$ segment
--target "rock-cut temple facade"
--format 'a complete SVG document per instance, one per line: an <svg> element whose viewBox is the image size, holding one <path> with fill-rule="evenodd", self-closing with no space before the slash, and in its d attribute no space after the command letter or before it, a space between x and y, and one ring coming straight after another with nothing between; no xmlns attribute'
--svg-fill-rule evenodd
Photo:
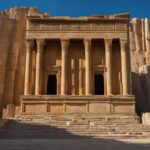
<svg viewBox="0 0 150 150"><path fill-rule="evenodd" d="M5 35L4 45L8 39L13 43L16 42L15 46L8 45L4 46L8 48L6 63L7 69L5 66L4 84L3 91L1 97L1 101L3 112L3 117L13 117L18 114L23 113L32 113L36 114L43 113L90 113L113 114L135 114L136 98L136 94L133 93L133 74L131 74L131 63L132 65L131 56L131 41L130 16L129 14L107 15L73 18L67 17L52 17L47 15L46 13L42 14L36 11L32 7L32 9L17 10L22 12L14 16L14 9L5 12L0 15L0 27L6 28L2 24L8 21L9 27L5 30L10 30L16 28L16 33ZM10 93L5 93L5 90L10 91ZM7 83L13 81L13 83L6 85ZM10 22L7 18L9 13ZM9 74L6 73L10 70ZM11 58L7 56L12 56Z"/></svg>

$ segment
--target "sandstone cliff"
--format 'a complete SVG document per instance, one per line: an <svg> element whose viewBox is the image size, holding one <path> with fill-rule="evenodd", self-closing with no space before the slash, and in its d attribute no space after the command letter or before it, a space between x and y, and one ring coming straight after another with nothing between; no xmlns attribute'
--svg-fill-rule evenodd
<svg viewBox="0 0 150 150"><path fill-rule="evenodd" d="M20 104L20 102L19 98L22 93L23 95L24 85L24 78L25 58L26 50L25 50L26 20L26 16L31 9L32 8L13 8L11 9L0 13L0 73L0 101L1 107L6 107L7 104L12 104L13 102L16 106Z"/></svg>
<svg viewBox="0 0 150 150"><path fill-rule="evenodd" d="M137 112L150 111L150 46L150 21L147 19L133 19L131 20L130 29L130 41L131 59L132 78L132 84L133 94L135 95L136 99L136 108Z"/></svg>
<svg viewBox="0 0 150 150"><path fill-rule="evenodd" d="M15 104L16 106L20 105L20 95L22 95L24 90L24 81L25 59L26 50L25 46L26 24L26 15L30 12L37 12L36 8L13 8L4 12L0 13L0 73L0 106L5 107L9 104ZM130 25L130 43L131 55L132 81L133 93L136 98L136 109L138 113L145 111L150 111L150 46L149 48L150 42L150 21L146 19L132 19Z"/></svg>

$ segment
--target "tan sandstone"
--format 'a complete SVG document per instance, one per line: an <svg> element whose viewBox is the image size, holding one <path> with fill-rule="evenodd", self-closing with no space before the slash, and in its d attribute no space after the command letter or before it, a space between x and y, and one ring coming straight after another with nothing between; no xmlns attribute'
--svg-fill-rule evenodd
<svg viewBox="0 0 150 150"><path fill-rule="evenodd" d="M150 110L150 84L149 68L150 60L149 33L149 19L132 19L128 27L129 15L125 14L106 16L98 16L78 18L58 17L50 17L46 14L39 13L36 8L13 8L0 14L0 66L2 74L0 74L0 106L6 116L12 117L16 114L22 112L31 112L46 113L44 112L61 113L67 112L70 113L94 112L103 113L134 113L134 96L135 94L136 110L137 113L145 112ZM48 96L47 91L48 75L56 75L57 85L56 96ZM104 84L103 94L95 95L95 75L102 75ZM104 24L98 23L102 20Z"/></svg>

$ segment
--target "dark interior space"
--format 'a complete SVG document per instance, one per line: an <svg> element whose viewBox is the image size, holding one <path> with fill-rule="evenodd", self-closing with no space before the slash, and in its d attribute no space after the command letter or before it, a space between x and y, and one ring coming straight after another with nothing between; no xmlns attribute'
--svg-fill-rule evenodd
<svg viewBox="0 0 150 150"><path fill-rule="evenodd" d="M47 89L47 94L50 95L56 95L57 93L57 82L56 75L50 75L48 76Z"/></svg>
<svg viewBox="0 0 150 150"><path fill-rule="evenodd" d="M104 95L104 79L103 75L99 74L95 74L95 95Z"/></svg>

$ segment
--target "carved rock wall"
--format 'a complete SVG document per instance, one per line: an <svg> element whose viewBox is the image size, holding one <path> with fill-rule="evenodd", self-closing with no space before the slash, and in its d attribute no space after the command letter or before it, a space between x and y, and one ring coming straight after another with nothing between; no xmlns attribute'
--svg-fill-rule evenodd
<svg viewBox="0 0 150 150"><path fill-rule="evenodd" d="M26 15L29 13L36 12L36 8L13 8L4 12L0 13L0 107L3 108L10 104L20 105L20 95L22 95L24 90L24 81L25 59L25 52L26 54L25 46L26 24ZM132 83L133 93L136 97L136 109L138 113L145 111L150 111L150 46L149 48L150 42L150 21L146 19L132 19L130 26L130 45L131 53Z"/></svg>
<svg viewBox="0 0 150 150"><path fill-rule="evenodd" d="M130 29L130 42L131 58L132 80L132 84L133 94L135 95L136 99L136 110L139 114L141 112L150 111L150 21L147 19L140 19L136 18L138 19L133 19L131 20Z"/></svg>
<svg viewBox="0 0 150 150"><path fill-rule="evenodd" d="M31 9L27 8L14 8L1 13L0 14L0 106L5 108L7 104L12 104L19 105L20 103L20 95L23 94L24 86L24 78L25 58L26 51L25 49L26 21L26 16L28 12Z"/></svg>

